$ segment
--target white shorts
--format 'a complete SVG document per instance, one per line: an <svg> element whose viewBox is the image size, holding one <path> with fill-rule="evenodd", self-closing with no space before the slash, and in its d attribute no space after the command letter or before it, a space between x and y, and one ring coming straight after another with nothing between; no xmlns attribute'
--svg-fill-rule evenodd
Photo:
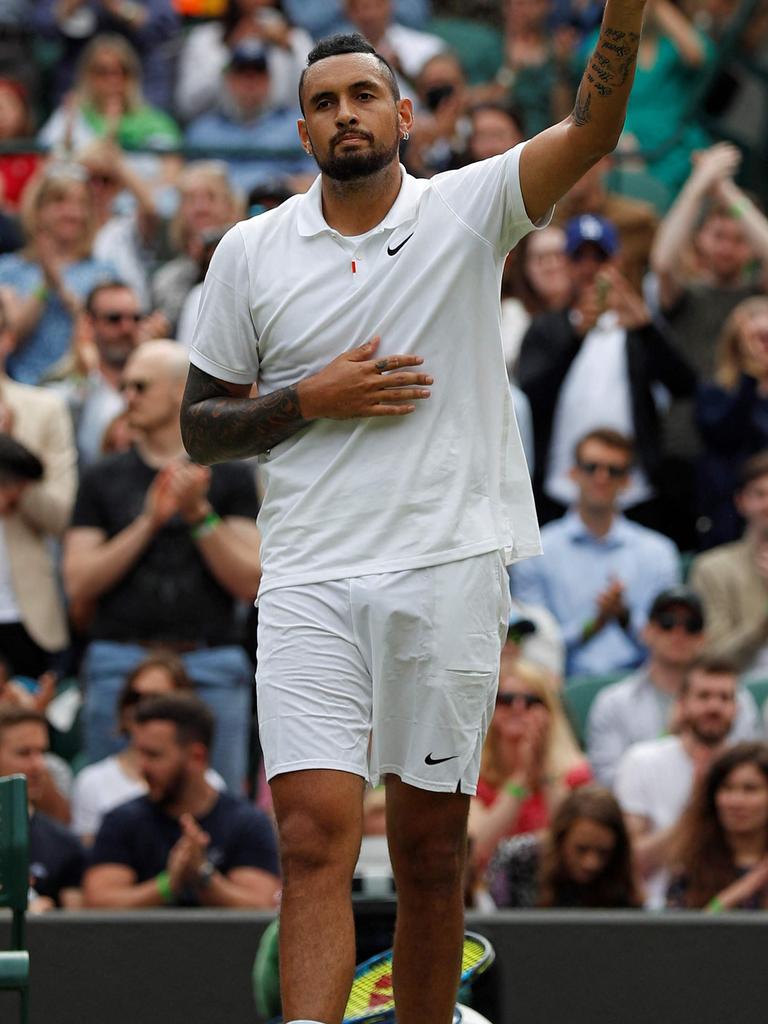
<svg viewBox="0 0 768 1024"><path fill-rule="evenodd" d="M268 779L285 772L318 768L343 770L360 775L375 785L383 774L393 773L407 783L430 791L475 794L482 744L493 712L498 679L500 649L506 635L510 603L508 579L501 553L496 551L463 560L416 570L379 574L270 590L259 601L257 695L260 738Z"/></svg>

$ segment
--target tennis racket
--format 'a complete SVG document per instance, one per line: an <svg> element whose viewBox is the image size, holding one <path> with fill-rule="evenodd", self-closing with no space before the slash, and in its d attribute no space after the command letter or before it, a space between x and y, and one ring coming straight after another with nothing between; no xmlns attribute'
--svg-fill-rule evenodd
<svg viewBox="0 0 768 1024"><path fill-rule="evenodd" d="M369 959L357 967L342 1024L392 1024L395 1020L395 1009L392 982L392 949ZM461 972L461 986L465 985L485 971L492 963L495 956L493 948L488 940L479 934L467 932L464 937Z"/></svg>

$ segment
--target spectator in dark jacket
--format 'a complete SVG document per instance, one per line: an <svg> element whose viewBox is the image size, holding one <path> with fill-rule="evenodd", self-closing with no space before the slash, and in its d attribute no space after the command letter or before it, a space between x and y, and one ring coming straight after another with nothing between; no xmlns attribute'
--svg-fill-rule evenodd
<svg viewBox="0 0 768 1024"><path fill-rule="evenodd" d="M715 379L700 387L697 404L697 421L704 445L699 477L700 544L706 548L736 540L741 536L744 523L733 500L741 467L746 459L768 447L768 297L756 296L740 303L729 316L719 338Z"/></svg>
<svg viewBox="0 0 768 1024"><path fill-rule="evenodd" d="M632 518L652 528L664 530L669 517L659 492L660 462L660 418L656 393L658 384L675 396L694 393L695 373L675 349L662 325L654 321L643 299L631 287L618 270L618 234L614 224L598 216L581 215L566 224L566 247L573 284L573 299L567 310L542 314L534 319L523 340L518 365L518 383L531 402L535 440L535 466L534 485L540 517L545 522L562 515L573 499L575 486L568 476L575 442L595 426L607 426L634 437L637 461L636 470L620 501Z"/></svg>

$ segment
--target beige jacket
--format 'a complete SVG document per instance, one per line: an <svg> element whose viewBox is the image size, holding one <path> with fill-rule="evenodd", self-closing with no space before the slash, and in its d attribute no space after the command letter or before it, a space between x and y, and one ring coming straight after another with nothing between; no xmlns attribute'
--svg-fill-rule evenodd
<svg viewBox="0 0 768 1024"><path fill-rule="evenodd" d="M14 412L12 435L40 458L46 468L43 480L26 488L17 509L3 519L12 581L23 624L32 639L46 651L58 651L68 644L67 621L49 538L61 536L69 523L77 486L77 457L70 414L62 398L56 394L41 388L20 384L0 373L0 397Z"/></svg>
<svg viewBox="0 0 768 1024"><path fill-rule="evenodd" d="M690 585L701 597L705 607L707 636L707 653L734 659L742 670L749 668L758 651L768 643L768 587L755 569L755 554L749 538L740 541L722 545L697 556L692 565L689 581Z"/></svg>

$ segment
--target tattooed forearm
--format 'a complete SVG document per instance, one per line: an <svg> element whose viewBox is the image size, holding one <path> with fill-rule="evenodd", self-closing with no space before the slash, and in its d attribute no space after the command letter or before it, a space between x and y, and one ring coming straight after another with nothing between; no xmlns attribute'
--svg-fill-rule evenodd
<svg viewBox="0 0 768 1024"><path fill-rule="evenodd" d="M231 459L244 458L265 452L291 436L307 425L302 416L295 387L288 387L263 397L253 398L231 394L219 381L191 365L181 410L181 427L184 444L192 460L206 465Z"/></svg>
<svg viewBox="0 0 768 1024"><path fill-rule="evenodd" d="M585 127L598 117L606 121L606 127L620 115L622 121L634 72L640 38L639 32L603 23L598 41L580 84L571 118L576 127ZM603 101L609 101L607 107L603 108Z"/></svg>

